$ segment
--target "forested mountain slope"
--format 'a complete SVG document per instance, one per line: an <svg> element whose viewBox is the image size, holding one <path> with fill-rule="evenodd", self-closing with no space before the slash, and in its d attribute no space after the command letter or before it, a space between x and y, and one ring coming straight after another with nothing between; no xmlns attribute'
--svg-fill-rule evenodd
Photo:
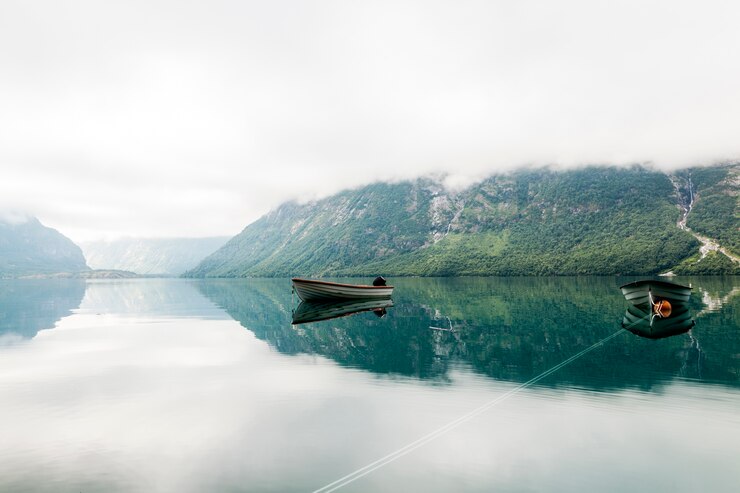
<svg viewBox="0 0 740 493"><path fill-rule="evenodd" d="M740 194L740 166L735 165L695 169L677 173L674 179L679 195L683 196L682 205L685 215L679 226L686 229L702 242L701 251L687 259L673 270L676 274L696 274L703 275L726 274L740 274L740 204L737 199Z"/></svg>
<svg viewBox="0 0 740 493"><path fill-rule="evenodd" d="M723 246L727 248L733 253L740 256L740 204L737 199L740 194L740 166L706 168L693 170L690 176L694 194L694 204L686 222L688 226L699 233L715 239Z"/></svg>
<svg viewBox="0 0 740 493"><path fill-rule="evenodd" d="M435 180L425 179L392 184L376 183L303 205L294 203L285 204L256 221L186 275L196 277L374 275L566 275L589 274L652 274L667 271L698 252L699 242L690 233L679 228L681 194L668 174L636 166L629 168L595 167L559 172L546 169L527 170L492 176L464 191L452 194ZM737 228L736 217L728 226Z"/></svg>

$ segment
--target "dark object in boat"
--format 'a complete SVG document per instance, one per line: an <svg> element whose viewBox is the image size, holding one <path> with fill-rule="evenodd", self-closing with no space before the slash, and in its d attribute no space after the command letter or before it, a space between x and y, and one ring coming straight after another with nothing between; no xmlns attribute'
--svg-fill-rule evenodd
<svg viewBox="0 0 740 493"><path fill-rule="evenodd" d="M392 296L393 286L379 286L357 285L339 283L324 281L293 278L292 283L295 291L301 300L305 301L328 300L355 300L378 299L388 299Z"/></svg>
<svg viewBox="0 0 740 493"><path fill-rule="evenodd" d="M691 287L663 281L649 280L642 280L626 284L619 288L625 297L631 304L636 306L653 307L661 301L667 301L672 305L679 303L685 303L689 301L691 294Z"/></svg>
<svg viewBox="0 0 740 493"><path fill-rule="evenodd" d="M672 310L672 306L668 300L660 300L653 304L653 313L658 316L662 318L667 318L671 316Z"/></svg>
<svg viewBox="0 0 740 493"><path fill-rule="evenodd" d="M661 316L645 306L630 305L625 313L622 323L622 327L636 335L647 338L654 339L659 339L685 333L695 325L695 321L691 318L691 314L687 303L674 303L670 313L666 316Z"/></svg>
<svg viewBox="0 0 740 493"><path fill-rule="evenodd" d="M364 299L366 300L302 301L293 313L292 324L296 325L304 323L315 322L348 316L363 312L372 311L376 316L381 317L385 315L387 309L393 306L393 301L390 299Z"/></svg>
<svg viewBox="0 0 740 493"><path fill-rule="evenodd" d="M386 279L381 276L377 276L373 281L372 285L375 286L386 286Z"/></svg>

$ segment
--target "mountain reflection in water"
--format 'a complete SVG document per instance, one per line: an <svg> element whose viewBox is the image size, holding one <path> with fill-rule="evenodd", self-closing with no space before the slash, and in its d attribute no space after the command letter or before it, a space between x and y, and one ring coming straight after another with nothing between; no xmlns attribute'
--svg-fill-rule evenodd
<svg viewBox="0 0 740 493"><path fill-rule="evenodd" d="M62 317L70 315L73 310L79 307L86 290L85 280L70 279L68 280L0 280L0 345L3 341L10 342L33 338L41 330L52 328Z"/></svg>
<svg viewBox="0 0 740 493"><path fill-rule="evenodd" d="M0 327L15 340L0 346L0 491L39 492L219 491L290 492L329 490L360 478L345 491L666 491L736 491L740 473L735 464L740 433L737 411L740 401L740 328L736 278L695 278L687 307L697 325L685 333L655 341L632 335L621 327L627 303L617 288L629 279L597 278L477 279L395 279L394 306L381 318L371 311L295 326L289 279L233 280L143 279L28 283L11 280L0 285ZM348 308L333 306L333 315Z"/></svg>
<svg viewBox="0 0 740 493"><path fill-rule="evenodd" d="M496 379L524 382L554 366L619 329L625 311L625 302L613 278L443 278L439 279L395 279L394 307L383 319L367 313L296 327L292 325L289 281L281 279L210 280L197 283L200 291L258 337L285 354L315 354L327 357L342 365L382 374L396 374L444 382L455 365L467 365L482 374ZM740 386L740 363L734 355L740 353L740 338L724 328L735 325L732 309L704 314L700 327L691 334L654 341L633 337L616 338L607 350L589 354L567 366L540 384L554 386L565 385L603 390L632 387L649 389L674 377L703 379L732 386ZM703 291L726 295L721 278L700 278L694 281ZM699 311L705 306L695 294L686 306ZM700 356L696 350L700 339L702 350Z"/></svg>

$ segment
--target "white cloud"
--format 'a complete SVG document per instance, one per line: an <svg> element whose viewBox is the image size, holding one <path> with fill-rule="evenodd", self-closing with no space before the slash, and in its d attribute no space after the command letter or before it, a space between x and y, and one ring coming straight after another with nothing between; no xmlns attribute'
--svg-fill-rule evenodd
<svg viewBox="0 0 740 493"><path fill-rule="evenodd" d="M450 174L450 183L466 183L492 172L527 165L652 162L661 169L740 157L740 65L737 3L716 1L412 2L178 2L162 0L119 4L95 2L2 2L0 13L0 209L26 210L77 240L116 235L194 236L237 233L249 222L286 199L319 196L374 180L406 178L429 173Z"/></svg>
<svg viewBox="0 0 740 493"><path fill-rule="evenodd" d="M21 224L27 222L30 218L28 213L16 210L9 209L5 210L0 209L0 223L10 224L12 225Z"/></svg>

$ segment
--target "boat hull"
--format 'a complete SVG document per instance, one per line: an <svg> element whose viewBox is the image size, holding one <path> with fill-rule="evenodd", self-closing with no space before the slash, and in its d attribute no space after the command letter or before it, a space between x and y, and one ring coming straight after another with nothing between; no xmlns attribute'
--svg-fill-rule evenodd
<svg viewBox="0 0 740 493"><path fill-rule="evenodd" d="M638 306L650 304L650 296L652 293L653 301L660 299L669 301L673 303L687 303L691 295L691 287L684 286L663 281L644 280L634 282L621 286L620 289L626 300L632 304Z"/></svg>
<svg viewBox="0 0 740 493"><path fill-rule="evenodd" d="M292 282L295 292L302 301L333 300L352 300L375 299L389 299L393 291L393 286L377 286L355 285L313 280L294 278Z"/></svg>

